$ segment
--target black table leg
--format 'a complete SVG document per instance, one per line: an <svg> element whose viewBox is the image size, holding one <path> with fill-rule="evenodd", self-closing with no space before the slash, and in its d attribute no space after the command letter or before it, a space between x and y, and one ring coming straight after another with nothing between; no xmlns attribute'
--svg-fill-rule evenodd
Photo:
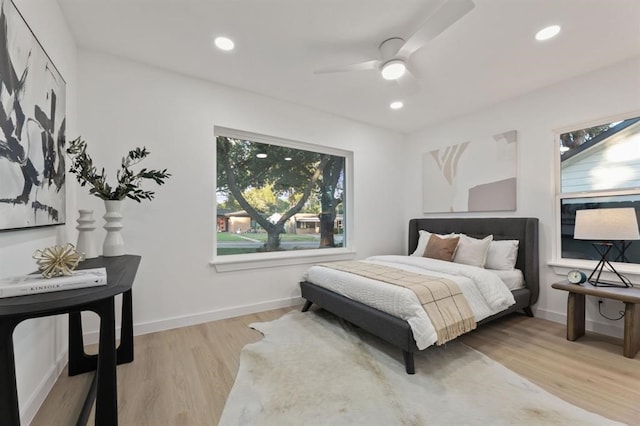
<svg viewBox="0 0 640 426"><path fill-rule="evenodd" d="M117 350L117 363L120 364L132 362L134 358L134 346L132 308L132 290L129 290L123 293L122 298L121 326L120 337L120 344Z"/></svg>
<svg viewBox="0 0 640 426"><path fill-rule="evenodd" d="M2 425L13 426L20 426L20 420L15 369L15 363L13 341L13 333L16 323L8 322L0 322L0 416Z"/></svg>
<svg viewBox="0 0 640 426"><path fill-rule="evenodd" d="M76 426L86 426L92 410L94 403L96 399L97 385L97 376L98 375L94 374L89 390L87 394L80 413L76 422Z"/></svg>
<svg viewBox="0 0 640 426"><path fill-rule="evenodd" d="M72 376L91 371L95 371L97 366L97 355L89 355L85 353L82 328L81 312L71 312L69 315L69 360L68 375ZM120 344L117 350L117 363L118 365L134 361L134 342L133 329L132 306L132 291L129 290L123 293L122 300L121 327Z"/></svg>
<svg viewBox="0 0 640 426"><path fill-rule="evenodd" d="M87 355L84 350L84 345L82 328L81 311L69 312L69 321L68 326L69 332L68 375L72 376L95 370L96 368L96 355Z"/></svg>
<svg viewBox="0 0 640 426"><path fill-rule="evenodd" d="M96 374L97 380L97 387L95 417L95 426L114 426L118 424L117 411L117 392L115 330L115 317L114 298L111 297L96 304L96 312L100 317L100 328L99 351Z"/></svg>

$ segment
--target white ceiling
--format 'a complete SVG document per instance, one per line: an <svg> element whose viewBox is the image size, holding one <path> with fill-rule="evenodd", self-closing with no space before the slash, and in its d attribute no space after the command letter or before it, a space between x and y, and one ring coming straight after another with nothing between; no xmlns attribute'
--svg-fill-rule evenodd
<svg viewBox="0 0 640 426"><path fill-rule="evenodd" d="M640 0L474 0L476 8L413 55L409 64L420 84L418 91L384 80L376 70L316 75L313 70L379 58L378 44L391 37L408 38L443 0L58 0L79 46L109 53L173 71L304 105L385 128L406 133L445 119L465 114L509 98L636 56L640 55ZM554 39L543 43L533 40L534 32L552 23L561 24L562 32ZM236 48L233 52L222 52L212 47L213 36L226 34L235 40ZM406 107L396 111L389 109L389 102L402 99Z"/></svg>

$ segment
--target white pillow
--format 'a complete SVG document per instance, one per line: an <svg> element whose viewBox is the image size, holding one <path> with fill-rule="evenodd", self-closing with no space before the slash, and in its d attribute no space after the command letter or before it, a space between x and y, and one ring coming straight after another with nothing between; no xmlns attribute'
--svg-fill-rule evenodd
<svg viewBox="0 0 640 426"><path fill-rule="evenodd" d="M490 235L481 240L467 236L468 235L461 234L457 249L452 262L475 266L484 268L488 250L494 236Z"/></svg>
<svg viewBox="0 0 640 426"><path fill-rule="evenodd" d="M514 270L517 258L519 244L519 240L497 240L491 242L487 255L485 267L488 269L501 270Z"/></svg>
<svg viewBox="0 0 640 426"><path fill-rule="evenodd" d="M416 250L410 256L417 256L421 257L423 256L428 243L430 236L433 234L424 230L419 230L419 239ZM443 234L434 234L441 238L452 238L457 236L457 234L450 233L452 234L441 235Z"/></svg>

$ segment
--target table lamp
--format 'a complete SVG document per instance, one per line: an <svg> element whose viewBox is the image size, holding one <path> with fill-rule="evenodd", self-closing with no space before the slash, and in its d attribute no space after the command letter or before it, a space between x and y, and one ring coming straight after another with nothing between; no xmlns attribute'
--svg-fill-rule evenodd
<svg viewBox="0 0 640 426"><path fill-rule="evenodd" d="M640 240L640 235L636 213L634 208L604 208L598 209L576 210L574 239L598 241L592 244L601 257L601 258L589 277L588 281L595 286L631 287L629 280L619 274L608 260L609 253L614 245L614 241ZM621 284L605 282L600 281L600 277L605 266L610 271L616 274L620 280ZM597 271L596 281L591 280Z"/></svg>

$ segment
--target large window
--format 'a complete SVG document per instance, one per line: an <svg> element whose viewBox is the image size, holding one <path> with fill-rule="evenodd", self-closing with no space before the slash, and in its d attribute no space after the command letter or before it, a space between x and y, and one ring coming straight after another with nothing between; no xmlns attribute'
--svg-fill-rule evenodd
<svg viewBox="0 0 640 426"><path fill-rule="evenodd" d="M216 189L217 193L216 214L216 256L222 256L336 248L347 247L347 202L347 170L351 153L282 139L224 128L216 128Z"/></svg>
<svg viewBox="0 0 640 426"><path fill-rule="evenodd" d="M574 239L575 216L577 210L592 209L632 207L640 219L640 117L608 123L559 134L560 154L560 189L558 199L560 223L560 250L562 258L599 260L600 256L589 241ZM640 263L640 241L611 241L615 245L609 260L627 263Z"/></svg>

